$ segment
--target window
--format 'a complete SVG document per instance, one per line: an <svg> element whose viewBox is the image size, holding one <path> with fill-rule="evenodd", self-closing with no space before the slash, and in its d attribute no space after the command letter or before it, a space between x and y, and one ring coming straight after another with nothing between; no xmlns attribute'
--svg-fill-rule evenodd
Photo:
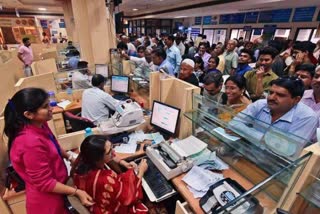
<svg viewBox="0 0 320 214"><path fill-rule="evenodd" d="M242 29L231 29L230 38L231 39L235 39L233 38L239 39L241 37L245 39L246 37L247 31L245 31Z"/></svg>
<svg viewBox="0 0 320 214"><path fill-rule="evenodd" d="M288 39L290 34L291 29L276 29L274 36L274 38L281 38Z"/></svg>
<svg viewBox="0 0 320 214"><path fill-rule="evenodd" d="M296 41L309 41L309 39L312 33L313 29L309 28L311 29L299 29L297 30Z"/></svg>
<svg viewBox="0 0 320 214"><path fill-rule="evenodd" d="M251 33L250 41L252 41L252 42L262 36L263 32L263 29L259 28L255 28L257 29L253 29Z"/></svg>

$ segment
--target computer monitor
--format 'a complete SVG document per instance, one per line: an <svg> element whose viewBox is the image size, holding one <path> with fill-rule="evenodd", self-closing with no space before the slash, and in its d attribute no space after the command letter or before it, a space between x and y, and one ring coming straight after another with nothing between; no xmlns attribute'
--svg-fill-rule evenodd
<svg viewBox="0 0 320 214"><path fill-rule="evenodd" d="M111 77L111 91L113 92L124 93L128 93L129 91L129 77L127 76L114 75L112 76Z"/></svg>
<svg viewBox="0 0 320 214"><path fill-rule="evenodd" d="M151 119L150 124L154 126L157 130L158 129L166 134L169 134L174 135L176 132L179 117L180 113L180 109L177 108L154 100L153 105Z"/></svg>

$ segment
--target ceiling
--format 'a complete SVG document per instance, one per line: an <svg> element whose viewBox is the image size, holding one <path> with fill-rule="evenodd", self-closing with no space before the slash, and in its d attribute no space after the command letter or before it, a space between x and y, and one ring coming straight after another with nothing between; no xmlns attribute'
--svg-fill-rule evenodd
<svg viewBox="0 0 320 214"><path fill-rule="evenodd" d="M320 0L122 0L122 3L116 8L116 12L123 11L125 16L131 18L179 18L200 16L225 14L232 13L248 12L297 7L320 6ZM4 11L8 10L7 7L14 11L15 7L20 11L41 14L54 13L63 14L62 5L65 0L0 0L0 6L2 6ZM39 6L47 9L47 11L38 11ZM132 9L139 9L135 11Z"/></svg>
<svg viewBox="0 0 320 214"><path fill-rule="evenodd" d="M4 7L3 8L3 11L11 11L17 8L19 12L24 12L44 14L53 13L58 13L63 14L62 5L63 0L0 0L0 6ZM45 11L41 11L37 9L39 8L44 8L48 9ZM1 10L0 13L1 15Z"/></svg>

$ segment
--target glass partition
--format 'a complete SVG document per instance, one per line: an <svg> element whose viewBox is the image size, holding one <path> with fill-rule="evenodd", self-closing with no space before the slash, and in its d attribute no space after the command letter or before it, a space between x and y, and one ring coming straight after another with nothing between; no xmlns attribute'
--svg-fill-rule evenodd
<svg viewBox="0 0 320 214"><path fill-rule="evenodd" d="M193 134L200 139L207 143L210 150L216 152L216 155L229 165L229 169L225 174L238 182L245 187L245 191L240 195L225 205L217 208L217 213L229 211L237 212L244 207L250 205L246 202L253 202L255 199L260 206L264 209L265 213L269 213L278 206L280 199L286 196L288 187L294 184L298 179L300 170L304 167L311 155L311 152L299 157L306 140L297 136L282 131L263 122L242 113L236 113L239 106L224 106L200 95L194 95L193 100L193 111L184 114L193 122ZM254 200L249 199L254 197Z"/></svg>

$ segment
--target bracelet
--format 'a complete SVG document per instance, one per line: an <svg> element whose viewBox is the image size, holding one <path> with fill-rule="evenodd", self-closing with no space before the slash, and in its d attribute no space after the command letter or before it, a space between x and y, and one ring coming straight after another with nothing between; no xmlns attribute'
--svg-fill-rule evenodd
<svg viewBox="0 0 320 214"><path fill-rule="evenodd" d="M74 196L76 193L78 189L76 185L75 190L70 196Z"/></svg>

